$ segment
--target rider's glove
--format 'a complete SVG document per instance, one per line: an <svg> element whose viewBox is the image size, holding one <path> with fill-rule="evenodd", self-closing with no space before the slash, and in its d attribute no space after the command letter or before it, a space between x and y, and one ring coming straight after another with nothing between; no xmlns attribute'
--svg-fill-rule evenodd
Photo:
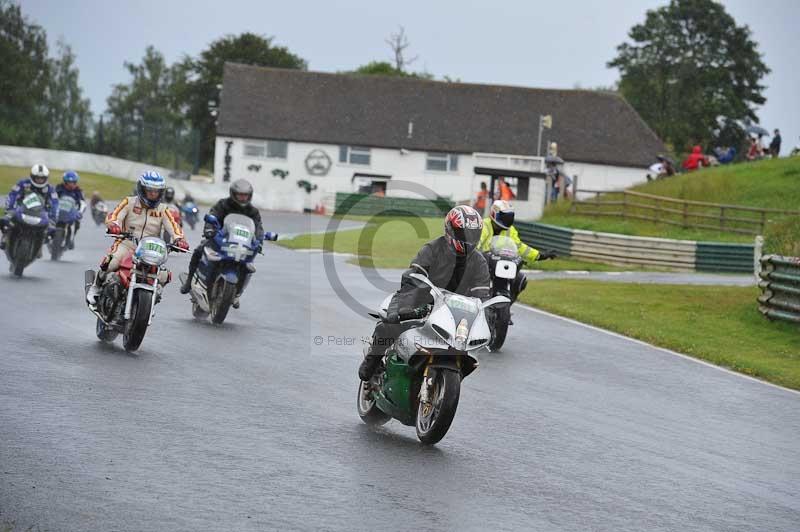
<svg viewBox="0 0 800 532"><path fill-rule="evenodd" d="M180 238L181 239L177 239L174 243L175 246L185 251L189 251L189 246L188 242L184 239Z"/></svg>
<svg viewBox="0 0 800 532"><path fill-rule="evenodd" d="M387 312L387 316L385 320L388 323L392 324L396 324L400 323L400 316L396 309L389 309Z"/></svg>
<svg viewBox="0 0 800 532"><path fill-rule="evenodd" d="M107 226L107 233L113 235L119 235L122 233L122 229L119 225L115 224L111 224Z"/></svg>
<svg viewBox="0 0 800 532"><path fill-rule="evenodd" d="M554 250L543 250L545 251L541 251L537 259L538 260L544 260L553 259L557 258L557 252Z"/></svg>

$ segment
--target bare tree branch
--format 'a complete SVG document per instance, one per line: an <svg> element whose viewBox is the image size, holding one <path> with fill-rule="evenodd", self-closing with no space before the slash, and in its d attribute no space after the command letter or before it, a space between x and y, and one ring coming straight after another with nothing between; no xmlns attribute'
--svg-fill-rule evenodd
<svg viewBox="0 0 800 532"><path fill-rule="evenodd" d="M418 56L414 56L410 58L406 58L404 54L406 49L411 45L407 37L403 26L399 26L399 33L392 33L385 41L391 48L394 55L395 68L400 71L405 71L406 68L418 59Z"/></svg>

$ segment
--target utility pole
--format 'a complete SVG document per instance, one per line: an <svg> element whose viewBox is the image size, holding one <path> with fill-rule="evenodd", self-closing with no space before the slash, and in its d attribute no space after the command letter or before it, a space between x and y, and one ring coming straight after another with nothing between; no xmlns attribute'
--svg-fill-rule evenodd
<svg viewBox="0 0 800 532"><path fill-rule="evenodd" d="M539 118L538 139L537 148L537 157L541 157L541 144L543 129L551 129L552 125L552 115L540 115Z"/></svg>

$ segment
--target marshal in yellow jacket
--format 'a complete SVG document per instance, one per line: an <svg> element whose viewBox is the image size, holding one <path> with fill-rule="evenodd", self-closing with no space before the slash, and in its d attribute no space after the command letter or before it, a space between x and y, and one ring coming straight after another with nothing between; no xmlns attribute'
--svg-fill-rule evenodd
<svg viewBox="0 0 800 532"><path fill-rule="evenodd" d="M493 227L491 218L487 217L484 220L481 238L478 245L478 251L489 251L491 241L494 236L509 236L516 244L520 255L526 263L530 264L537 260L539 254L538 250L522 242L519 236L518 230L512 225L509 229L505 229L496 235L494 235Z"/></svg>

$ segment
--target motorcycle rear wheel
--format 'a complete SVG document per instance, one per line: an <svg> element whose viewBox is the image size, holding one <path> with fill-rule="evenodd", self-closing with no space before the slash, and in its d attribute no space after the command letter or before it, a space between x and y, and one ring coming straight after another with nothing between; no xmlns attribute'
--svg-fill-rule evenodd
<svg viewBox="0 0 800 532"><path fill-rule="evenodd" d="M362 421L368 425L375 426L380 426L388 422L392 417L379 409L376 404L374 399L369 399L365 398L364 387L368 384L363 381L359 381L357 401L357 411Z"/></svg>
<svg viewBox="0 0 800 532"><path fill-rule="evenodd" d="M147 330L151 310L153 294L146 290L138 289L134 295L131 306L131 314L123 335L123 345L126 351L134 351L139 348Z"/></svg>
<svg viewBox="0 0 800 532"><path fill-rule="evenodd" d="M431 445L438 443L448 431L452 423L457 409L460 396L460 387L461 377L458 372L447 370L438 370L432 392L432 403L430 407L421 403L419 404L415 426L418 439L424 444Z"/></svg>

